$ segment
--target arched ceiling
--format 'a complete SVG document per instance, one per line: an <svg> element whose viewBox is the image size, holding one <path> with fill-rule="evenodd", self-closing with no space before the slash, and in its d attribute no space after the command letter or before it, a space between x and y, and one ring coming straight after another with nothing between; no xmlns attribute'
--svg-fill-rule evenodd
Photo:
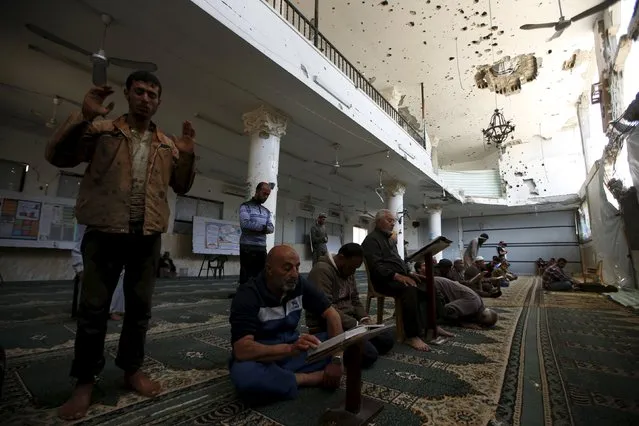
<svg viewBox="0 0 639 426"><path fill-rule="evenodd" d="M564 127L576 126L575 104L580 94L591 84L594 15L572 24L561 37L549 42L553 29L525 31L518 29L523 24L556 21L560 15L556 0L413 0L319 0L319 31L381 91L394 87L403 97L400 107L422 123L421 93L420 84L424 84L426 130L432 140L438 140L440 167L476 160L490 154L495 148L484 149L481 130L487 126L496 104L516 126L514 137L525 142L540 134L548 138ZM520 92L509 96L497 95L490 90L477 88L474 78L478 67L491 64L506 56L514 57L532 53L540 66L536 80L522 85ZM597 4L600 0L562 0L563 14L569 18ZM313 18L315 0L292 0L309 19ZM564 70L564 63L571 60L576 52L572 68Z"/></svg>

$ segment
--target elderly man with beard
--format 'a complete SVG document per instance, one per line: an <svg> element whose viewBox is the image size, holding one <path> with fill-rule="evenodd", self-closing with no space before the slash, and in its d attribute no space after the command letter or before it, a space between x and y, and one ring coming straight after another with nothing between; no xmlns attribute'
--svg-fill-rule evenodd
<svg viewBox="0 0 639 426"><path fill-rule="evenodd" d="M306 363L307 351L318 346L320 342L343 332L340 316L325 295L299 274L300 259L295 250L288 246L275 246L268 254L264 271L240 287L233 300L230 313L232 356L229 367L231 380L242 397L254 401L293 399L297 397L300 386L320 386L334 389L339 386L343 370L341 353L311 364ZM297 330L303 309L321 317L326 321L328 332L315 335L301 334Z"/></svg>
<svg viewBox="0 0 639 426"><path fill-rule="evenodd" d="M395 215L389 210L384 209L377 212L374 230L368 234L362 243L366 265L375 291L383 295L396 298L402 306L403 325L406 338L404 343L419 351L430 351L429 346L419 337L422 332L422 325L425 325L425 316L419 306L427 306L428 298L425 289L425 277L410 272L398 252L396 240L393 236L393 230L396 220ZM437 334L445 337L453 335L437 327Z"/></svg>

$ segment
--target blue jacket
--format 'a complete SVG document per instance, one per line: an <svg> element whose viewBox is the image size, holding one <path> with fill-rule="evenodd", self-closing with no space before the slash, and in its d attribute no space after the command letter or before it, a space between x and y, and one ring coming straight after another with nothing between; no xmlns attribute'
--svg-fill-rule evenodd
<svg viewBox="0 0 639 426"><path fill-rule="evenodd" d="M266 239L265 226L267 233L273 233L274 227L271 218L271 212L261 204L257 203L254 199L245 202L240 205L239 212L241 230L240 245L247 245L266 247Z"/></svg>
<svg viewBox="0 0 639 426"><path fill-rule="evenodd" d="M248 335L254 336L255 341L264 344L270 345L295 342L299 337L298 327L303 309L318 317L322 315L331 305L326 295L315 286L300 275L296 288L285 295L283 299L275 296L267 287L264 273L252 278L244 285L239 288L231 304L229 320L231 327L231 344Z"/></svg>

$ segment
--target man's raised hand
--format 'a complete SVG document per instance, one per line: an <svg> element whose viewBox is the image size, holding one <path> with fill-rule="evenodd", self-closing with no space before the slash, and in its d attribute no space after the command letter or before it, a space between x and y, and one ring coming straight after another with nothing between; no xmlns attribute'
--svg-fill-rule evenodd
<svg viewBox="0 0 639 426"><path fill-rule="evenodd" d="M91 121L100 116L105 116L113 110L115 104L112 102L105 106L103 104L108 96L114 93L114 92L110 86L104 86L100 87L94 87L85 95L82 106L82 113L85 120Z"/></svg>
<svg viewBox="0 0 639 426"><path fill-rule="evenodd" d="M175 144L179 151L189 153L194 153L195 137L195 132L190 121L184 121L182 128L182 134L179 139L174 136L172 138Z"/></svg>

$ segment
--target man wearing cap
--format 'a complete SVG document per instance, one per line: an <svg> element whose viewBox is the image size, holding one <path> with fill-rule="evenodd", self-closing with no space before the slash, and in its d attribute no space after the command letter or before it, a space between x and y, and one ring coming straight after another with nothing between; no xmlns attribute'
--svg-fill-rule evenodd
<svg viewBox="0 0 639 426"><path fill-rule="evenodd" d="M311 241L312 255L312 264L315 265L320 257L326 256L328 252L327 247L328 238L325 225L326 214L321 212L318 216L316 223L312 226L310 234Z"/></svg>
<svg viewBox="0 0 639 426"><path fill-rule="evenodd" d="M470 241L467 247L463 257L464 259L464 263L467 268L471 266L477 257L479 248L490 238L486 233L482 233L478 238L475 238Z"/></svg>

